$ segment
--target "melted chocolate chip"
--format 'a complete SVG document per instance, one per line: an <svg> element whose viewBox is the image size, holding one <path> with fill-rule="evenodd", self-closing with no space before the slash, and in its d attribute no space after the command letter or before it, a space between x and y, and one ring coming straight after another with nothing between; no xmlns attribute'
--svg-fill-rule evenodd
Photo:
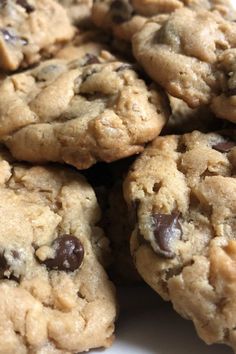
<svg viewBox="0 0 236 354"><path fill-rule="evenodd" d="M118 24L122 23L131 19L133 13L133 9L128 0L113 0L110 7L112 19L113 22Z"/></svg>
<svg viewBox="0 0 236 354"><path fill-rule="evenodd" d="M180 214L176 213L171 213L173 214L155 214L153 215L154 227L154 235L159 249L159 253L164 256L168 258L173 258L175 255L173 251L171 249L171 245L172 241L180 239L182 235L182 229L180 224L178 220Z"/></svg>
<svg viewBox="0 0 236 354"><path fill-rule="evenodd" d="M5 41L6 42L10 43L11 42L16 42L16 40L19 44L23 45L27 45L28 43L27 39L21 38L17 36L12 35L9 30L5 28L1 28L0 31L2 34Z"/></svg>
<svg viewBox="0 0 236 354"><path fill-rule="evenodd" d="M94 55L90 53L87 53L84 58L85 60L85 61L84 65L99 64L100 62L97 56Z"/></svg>
<svg viewBox="0 0 236 354"><path fill-rule="evenodd" d="M34 11L36 9L31 5L29 4L27 0L17 0L16 3L25 9L27 13L30 13Z"/></svg>
<svg viewBox="0 0 236 354"><path fill-rule="evenodd" d="M11 273L10 271L8 275L4 275L7 274L5 273L9 271L10 267L8 263L6 258L5 257L4 252L0 254L0 278L4 279L5 278L16 281L18 282L20 277L13 274L13 272ZM19 253L16 251L15 250L11 251L13 258L17 259L21 258L19 256Z"/></svg>
<svg viewBox="0 0 236 354"><path fill-rule="evenodd" d="M115 71L118 72L124 71L132 68L132 65L130 64L122 64L122 65L118 67Z"/></svg>
<svg viewBox="0 0 236 354"><path fill-rule="evenodd" d="M212 146L212 148L220 152L225 153L229 152L232 148L236 146L236 142L230 141L224 141L226 142L222 142Z"/></svg>
<svg viewBox="0 0 236 354"><path fill-rule="evenodd" d="M1 271L3 271L7 270L8 267L7 262L4 256L4 252L3 254L0 254L0 267Z"/></svg>
<svg viewBox="0 0 236 354"><path fill-rule="evenodd" d="M5 41L8 42L15 41L17 38L10 33L7 29L3 28L1 29L0 30L0 31L3 35Z"/></svg>
<svg viewBox="0 0 236 354"><path fill-rule="evenodd" d="M49 258L42 262L44 264L51 270L59 270L69 272L73 272L81 266L83 260L84 254L84 250L83 246L79 240L79 239L74 236L68 235L63 235L54 240L52 247L55 252L55 258Z"/></svg>
<svg viewBox="0 0 236 354"><path fill-rule="evenodd" d="M231 88L233 89L227 89L229 90L225 91L225 95L228 97L236 95L236 88Z"/></svg>

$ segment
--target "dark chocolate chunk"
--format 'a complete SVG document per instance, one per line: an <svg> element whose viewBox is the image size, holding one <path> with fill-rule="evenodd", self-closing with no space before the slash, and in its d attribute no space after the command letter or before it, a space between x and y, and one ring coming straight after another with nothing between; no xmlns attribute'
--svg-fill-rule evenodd
<svg viewBox="0 0 236 354"><path fill-rule="evenodd" d="M73 272L81 266L84 256L84 249L82 244L77 237L69 235L63 235L54 240L52 247L55 253L55 258L49 258L42 262L40 262L44 264L51 270L59 270L69 272Z"/></svg>
<svg viewBox="0 0 236 354"><path fill-rule="evenodd" d="M10 266L7 261L6 257L5 256L3 251L1 254L0 252L0 279L4 279L5 278L16 281L19 281L19 277L20 278L17 274L17 277L13 272L9 272L9 273L6 277L6 271L7 273L10 269ZM12 249L11 253L13 257L13 258L18 259L20 258L19 254L17 251L13 250Z"/></svg>
<svg viewBox="0 0 236 354"><path fill-rule="evenodd" d="M10 31L4 28L1 28L0 31L1 32L3 36L5 41L8 42L14 41L18 38L14 36L9 32Z"/></svg>
<svg viewBox="0 0 236 354"><path fill-rule="evenodd" d="M0 254L0 267L1 271L3 271L7 270L8 267L7 262L4 256L4 253Z"/></svg>
<svg viewBox="0 0 236 354"><path fill-rule="evenodd" d="M99 64L100 62L97 56L94 55L90 53L87 53L84 58L85 60L85 61L84 65Z"/></svg>
<svg viewBox="0 0 236 354"><path fill-rule="evenodd" d="M180 239L182 235L182 229L180 224L178 220L179 218L179 214L177 213L173 213L171 214L155 214L153 215L154 227L154 235L159 249L159 253L164 256L168 258L173 258L175 255L171 248L171 242Z"/></svg>
<svg viewBox="0 0 236 354"><path fill-rule="evenodd" d="M232 148L236 146L236 142L230 141L224 141L226 142L221 142L212 146L212 148L220 152L225 153L229 152Z"/></svg>
<svg viewBox="0 0 236 354"><path fill-rule="evenodd" d="M128 64L123 64L120 66L114 71L119 72L126 70L131 69L132 69L132 65L127 63Z"/></svg>
<svg viewBox="0 0 236 354"><path fill-rule="evenodd" d="M33 6L30 4L29 4L27 0L17 0L16 3L21 6L25 9L27 13L31 13L32 12L35 10L34 6Z"/></svg>
<svg viewBox="0 0 236 354"><path fill-rule="evenodd" d="M118 24L122 23L131 19L133 13L133 9L128 0L113 0L110 7L112 19L113 22Z"/></svg>
<svg viewBox="0 0 236 354"><path fill-rule="evenodd" d="M10 33L9 29L3 28L1 28L0 31L2 34L5 41L6 42L10 43L11 42L16 42L17 40L18 44L24 45L27 45L28 43L28 41L26 39L18 37L19 36L15 36Z"/></svg>

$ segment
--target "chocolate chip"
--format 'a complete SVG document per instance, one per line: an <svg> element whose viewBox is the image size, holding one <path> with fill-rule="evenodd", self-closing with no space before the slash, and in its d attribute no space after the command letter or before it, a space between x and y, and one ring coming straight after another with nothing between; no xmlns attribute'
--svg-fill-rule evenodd
<svg viewBox="0 0 236 354"><path fill-rule="evenodd" d="M0 278L3 279L8 279L13 280L18 282L20 278L20 277L15 275L14 273L10 271L10 265L9 265L5 256L4 252L0 253ZM10 252L14 259L20 259L19 254L17 251L13 250Z"/></svg>
<svg viewBox="0 0 236 354"><path fill-rule="evenodd" d="M54 240L52 247L55 253L55 258L49 258L42 262L40 262L44 264L51 270L59 270L69 272L73 272L81 266L83 260L84 254L84 249L82 244L77 237L69 235L63 235Z"/></svg>
<svg viewBox="0 0 236 354"><path fill-rule="evenodd" d="M0 254L0 267L1 271L3 270L5 271L8 267L7 262L4 256L4 253Z"/></svg>
<svg viewBox="0 0 236 354"><path fill-rule="evenodd" d="M84 299L85 299L85 296L80 293L82 292L78 291L77 294L79 298Z"/></svg>
<svg viewBox="0 0 236 354"><path fill-rule="evenodd" d="M122 64L122 65L118 67L115 71L118 72L124 71L132 68L132 65L130 64Z"/></svg>
<svg viewBox="0 0 236 354"><path fill-rule="evenodd" d="M10 42L16 42L16 40L19 44L23 45L27 45L28 43L27 39L21 38L17 36L12 35L9 30L5 28L1 28L0 31L2 34L5 41L9 43Z"/></svg>
<svg viewBox="0 0 236 354"><path fill-rule="evenodd" d="M226 141L224 142L223 142L213 145L212 148L220 152L225 153L229 152L232 148L236 146L236 142L230 141Z"/></svg>
<svg viewBox="0 0 236 354"><path fill-rule="evenodd" d="M85 65L97 64L100 63L100 62L97 56L94 55L90 53L87 53L84 58L85 60L84 66Z"/></svg>
<svg viewBox="0 0 236 354"><path fill-rule="evenodd" d="M30 5L27 0L17 0L16 3L21 6L25 9L27 13L30 13L34 11L35 10L34 6Z"/></svg>
<svg viewBox="0 0 236 354"><path fill-rule="evenodd" d="M229 90L225 91L225 95L228 97L236 95L236 88L231 88L233 89L227 89Z"/></svg>
<svg viewBox="0 0 236 354"><path fill-rule="evenodd" d="M15 40L18 38L14 36L7 30L8 29L3 28L1 29L0 30L0 31L3 35L4 39L6 42L10 42Z"/></svg>
<svg viewBox="0 0 236 354"><path fill-rule="evenodd" d="M182 235L182 229L180 224L178 220L179 218L179 214L177 213L173 213L171 214L154 214L153 216L154 228L154 234L156 242L158 246L158 250L160 254L160 255L164 256L168 258L172 258L176 255L175 254L171 249L171 242L180 239Z"/></svg>
<svg viewBox="0 0 236 354"><path fill-rule="evenodd" d="M113 0L110 7L112 19L113 22L118 24L122 23L131 19L133 13L133 9L128 0Z"/></svg>

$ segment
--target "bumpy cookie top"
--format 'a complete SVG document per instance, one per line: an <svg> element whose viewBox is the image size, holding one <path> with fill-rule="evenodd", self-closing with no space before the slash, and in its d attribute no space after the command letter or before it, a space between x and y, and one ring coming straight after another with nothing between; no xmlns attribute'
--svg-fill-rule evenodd
<svg viewBox="0 0 236 354"><path fill-rule="evenodd" d="M199 334L207 343L224 342L229 344L236 348L235 317L235 303L236 285L235 270L236 248L236 225L235 221L236 211L236 132L232 130L231 135L210 133L204 134L196 131L182 136L169 136L157 138L136 161L131 169L124 186L125 197L130 207L136 204L137 214L137 222L132 237L132 252L137 269L145 280L164 298L172 301L176 310L185 317L193 320Z"/></svg>
<svg viewBox="0 0 236 354"><path fill-rule="evenodd" d="M150 76L159 83L172 95L183 99L189 106L194 107L204 104L209 104L214 97L224 90L227 83L228 77L222 69L222 57L227 49L236 48L236 23L228 21L218 14L203 10L198 12L183 8L166 17L158 16L146 23L142 30L133 37L133 46L134 54Z"/></svg>
<svg viewBox="0 0 236 354"><path fill-rule="evenodd" d="M141 28L148 18L161 14L168 14L173 12L177 9L185 7L185 6L194 10L205 9L220 12L225 18L236 19L236 12L232 5L231 0L151 0L95 0L93 7L92 14L93 21L98 27L107 28L111 28L116 36L125 40L130 41L133 35Z"/></svg>
<svg viewBox="0 0 236 354"><path fill-rule="evenodd" d="M97 64L80 66L76 61L70 62L55 60L45 62L35 69L9 77L1 84L0 107L0 134L16 158L31 161L64 161L81 169L87 168L99 160L111 161L143 151L143 145L158 135L168 116L164 96L154 88L148 88L129 64L121 62L101 63L95 57ZM91 57L87 57L87 64L89 64Z"/></svg>
<svg viewBox="0 0 236 354"><path fill-rule="evenodd" d="M11 164L1 151L0 156L0 267L0 315L2 320L0 325L1 353L69 353L81 352L93 347L106 346L111 343L114 326L115 310L115 301L113 288L97 258L96 253L106 253L107 241L101 229L96 226L100 216L100 211L93 190L79 174L59 167L33 167Z"/></svg>
<svg viewBox="0 0 236 354"><path fill-rule="evenodd" d="M221 93L213 97L211 105L212 110L218 117L226 119L236 123L236 49L230 49L225 51L219 57L217 67L222 73L224 80L222 80L221 89Z"/></svg>
<svg viewBox="0 0 236 354"><path fill-rule="evenodd" d="M43 54L52 52L57 44L70 40L73 36L74 30L70 23L65 10L58 3L53 0L6 0L0 2L0 68L7 70L15 70L20 67L24 66L28 66L38 61Z"/></svg>

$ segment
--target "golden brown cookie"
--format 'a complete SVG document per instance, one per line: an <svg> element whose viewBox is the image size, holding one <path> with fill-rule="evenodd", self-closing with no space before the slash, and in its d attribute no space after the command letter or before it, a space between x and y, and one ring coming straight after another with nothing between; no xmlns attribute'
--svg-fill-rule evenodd
<svg viewBox="0 0 236 354"><path fill-rule="evenodd" d="M204 10L196 12L186 8L176 10L171 16L158 16L146 23L139 33L133 37L133 50L136 58L144 68L151 78L161 85L173 96L180 98L193 108L213 103L213 110L219 117L235 121L233 114L225 114L217 108L218 104L213 100L223 92L223 97L235 95L233 91L229 91L234 87L234 77L230 78L234 73L232 66L236 44L236 22L228 21L218 14ZM227 104L227 99L225 99L225 107Z"/></svg>
<svg viewBox="0 0 236 354"><path fill-rule="evenodd" d="M55 51L58 45L70 40L74 34L74 29L71 25L65 10L55 0L6 0L0 2L0 69L9 70L9 71L18 69L20 67L27 67L39 61L43 56L47 56Z"/></svg>
<svg viewBox="0 0 236 354"><path fill-rule="evenodd" d="M125 182L125 197L129 206L135 203L137 211L137 221L131 239L131 247L134 261L139 272L145 281L166 300L171 300L176 311L186 318L192 320L200 337L207 343L225 343L236 349L235 315L236 303L235 298L236 280L235 276L236 244L236 132L233 130L227 133L218 134L214 133L204 134L197 131L180 136L171 136L159 137L151 143L133 165Z"/></svg>
<svg viewBox="0 0 236 354"><path fill-rule="evenodd" d="M114 35L123 40L130 41L135 33L140 30L146 21L151 17L162 14L169 14L180 8L186 7L197 11L200 9L204 9L221 13L225 17L229 19L236 19L236 12L231 0L95 0L93 5L92 14L92 18L94 22L99 28L110 29L113 31Z"/></svg>
<svg viewBox="0 0 236 354"><path fill-rule="evenodd" d="M168 117L168 108L165 101L165 97L160 90L154 87L148 87L135 71L130 64L122 62L100 63L98 57L95 64L87 65L91 61L88 56L88 61L81 66L81 62L74 61L70 62L57 60L48 61L33 69L7 78L0 86L0 137L6 144L17 159L35 162L57 161L69 163L80 169L88 168L97 161L102 161L110 162L142 151L146 142L150 141L159 134Z"/></svg>
<svg viewBox="0 0 236 354"><path fill-rule="evenodd" d="M93 190L83 177L70 169L59 167L32 167L15 163L1 151L0 156L0 220L0 311L1 321L0 328L0 354L13 353L44 353L57 354L85 352L91 348L110 346L113 340L114 322L116 315L116 302L114 289L101 264L102 257L108 254L108 242L101 228L96 225L100 218L100 211Z"/></svg>

